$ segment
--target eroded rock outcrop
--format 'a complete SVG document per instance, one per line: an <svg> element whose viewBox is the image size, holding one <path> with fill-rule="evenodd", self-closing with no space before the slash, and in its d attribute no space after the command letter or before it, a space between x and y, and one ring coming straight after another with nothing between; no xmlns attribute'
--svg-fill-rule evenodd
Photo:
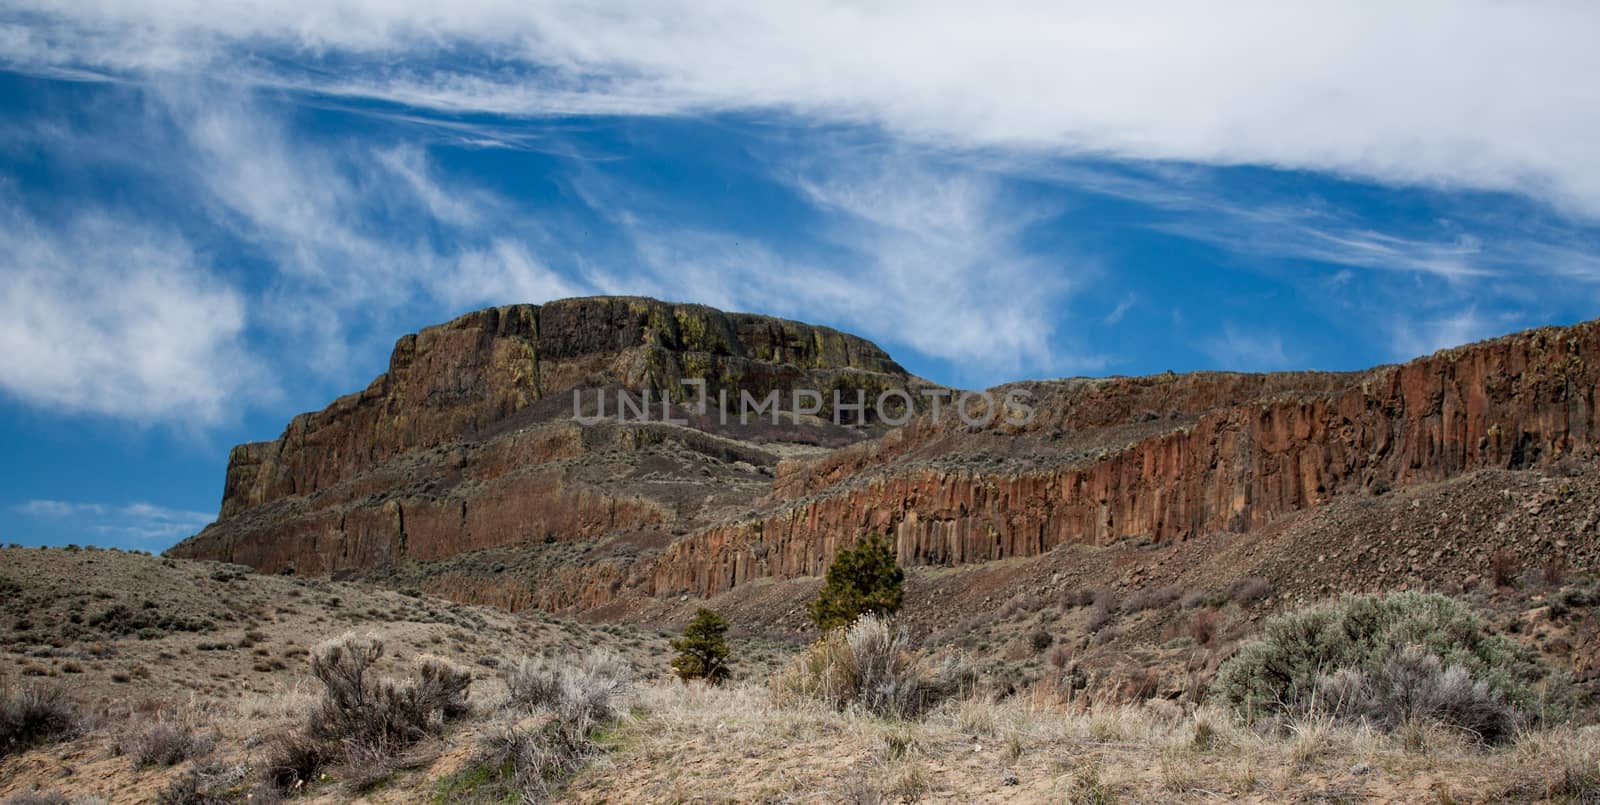
<svg viewBox="0 0 1600 805"><path fill-rule="evenodd" d="M656 543L749 506L766 490L777 456L760 445L776 440L814 446L848 444L884 429L839 427L821 417L742 420L691 410L699 395L681 379L702 379L712 402L724 391L764 396L807 387L842 399L920 384L871 342L829 329L783 320L634 298L589 298L482 310L399 339L387 370L361 392L341 398L320 412L297 415L277 441L242 445L232 450L218 523L172 549L175 555L226 559L272 572L327 573L362 570L402 560L430 561L497 545L595 539L643 531ZM606 422L588 428L573 421L573 390L611 398L623 390L677 403L664 412L652 406L648 421ZM690 420L691 426L664 423L668 418Z"/></svg>
<svg viewBox="0 0 1600 805"><path fill-rule="evenodd" d="M870 530L890 534L907 564L959 564L1041 554L1060 544L1185 539L1217 532L1250 530L1342 495L1370 495L1484 468L1522 469L1595 448L1600 323L1534 330L1363 373L1219 373L1021 383L1037 411L1031 422L973 427L950 415L919 417L903 428L840 428L816 418L731 423L673 408L689 425L625 422L582 427L571 420L571 389L648 389L684 400L680 378L704 378L710 390L748 391L929 389L872 344L822 327L639 299L587 299L483 310L399 341L389 370L362 392L294 420L279 440L234 448L219 522L173 549L178 555L225 559L272 572L363 573L481 603L587 610L634 596L715 595L756 579L818 575L839 546Z"/></svg>
<svg viewBox="0 0 1600 805"><path fill-rule="evenodd" d="M783 467L766 512L710 528L675 543L654 567L653 591L715 595L754 578L817 575L840 544L868 530L893 535L902 563L953 564L1039 554L1063 543L1183 539L1210 532L1247 530L1342 494L1363 494L1452 477L1477 468L1528 468L1596 447L1596 360L1600 358L1600 325L1593 323L1536 330L1362 373L1119 379L1041 393L1041 414L1027 431L968 433L921 423L884 439ZM1015 469L984 470L995 440L1011 440L1024 455ZM1213 383L1247 398L1230 403L1204 388ZM1129 441L1105 438L1141 424L1147 429ZM1138 406L1106 407L1105 399L1138 400Z"/></svg>

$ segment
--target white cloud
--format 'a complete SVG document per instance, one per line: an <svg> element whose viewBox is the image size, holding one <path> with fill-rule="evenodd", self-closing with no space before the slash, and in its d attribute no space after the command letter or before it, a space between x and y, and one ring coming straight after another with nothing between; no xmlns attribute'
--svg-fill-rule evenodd
<svg viewBox="0 0 1600 805"><path fill-rule="evenodd" d="M592 293L592 289L579 281L570 280L547 266L529 252L525 244L509 239L497 238L486 248L462 254L447 268L430 278L432 296L451 307L462 307L519 302L537 302Z"/></svg>
<svg viewBox="0 0 1600 805"><path fill-rule="evenodd" d="M1390 325L1392 348L1396 359L1403 360L1431 354L1436 351L1466 344L1507 333L1515 327L1515 317L1486 315L1479 312L1478 307L1472 306L1459 311L1430 318L1410 316L1397 318Z"/></svg>
<svg viewBox="0 0 1600 805"><path fill-rule="evenodd" d="M371 376L400 328L393 319L419 303L438 319L470 307L557 298L583 290L544 266L525 240L541 233L513 204L495 194L443 178L419 146L308 139L295 133L281 108L206 82L161 79L110 115L119 135L113 147L79 148L101 132L92 127L41 122L6 129L11 147L19 153L41 149L67 156L76 170L116 169L155 170L201 218L173 219L171 209L138 208L113 212L87 212L64 222L42 221L19 201L0 210L0 387L29 405L185 427L214 425L278 400L272 374L314 372L294 384L298 399L317 399ZM237 287L223 278L240 272L190 245L194 237L207 237L266 265Z"/></svg>
<svg viewBox="0 0 1600 805"><path fill-rule="evenodd" d="M245 301L237 291L216 279L181 237L124 220L87 212L61 225L46 225L14 209L0 211L0 366L0 388L31 405L69 411L140 419L212 424L233 416L229 402L246 384L259 383L258 364L242 343L246 320ZM270 386L257 386L257 393L270 394Z"/></svg>
<svg viewBox="0 0 1600 805"><path fill-rule="evenodd" d="M622 273L596 268L586 278L599 292L647 294L675 300L689 290L697 301L727 309L752 310L809 321L826 321L892 348L907 347L922 355L952 362L966 375L959 382L985 384L1014 379L1019 372L1065 372L1101 368L1108 359L1086 350L1060 351L1057 322L1087 278L1100 269L1092 259L1072 254L1037 255L1023 243L1030 226L1057 211L1024 206L989 175L896 154L858 155L851 161L825 155L802 166L779 169L819 215L797 239L824 247L785 251L781 245L726 232L698 230L639 211L655 205L603 182L592 182L581 190L592 208L611 217L627 234L641 261Z"/></svg>
<svg viewBox="0 0 1600 805"><path fill-rule="evenodd" d="M1204 201L1196 195L1186 207L1168 207L1188 213L1181 221L1151 224L1153 229L1210 244L1238 253L1269 258L1309 261L1386 272L1402 272L1434 276L1454 283L1489 278L1505 268L1503 257L1477 237L1465 234L1447 240L1406 237L1373 229L1367 224L1345 220L1322 210L1279 206L1239 207L1218 199Z"/></svg>
<svg viewBox="0 0 1600 805"><path fill-rule="evenodd" d="M1044 212L1028 210L1009 200L994 179L978 174L934 168L892 158L865 171L841 171L799 181L811 203L834 216L832 237L860 258L861 263L841 270L821 267L778 275L790 291L771 298L820 303L865 332L906 344L922 353L972 365L984 362L1001 372L1053 366L1052 342L1060 306L1090 267L1065 255L1052 259L1031 254L1020 245L1021 236Z"/></svg>
<svg viewBox="0 0 1600 805"><path fill-rule="evenodd" d="M1270 371L1296 368L1294 359L1285 349L1281 335L1275 332L1243 329L1225 322L1222 333L1205 340L1200 345L1202 350L1220 369L1235 370Z"/></svg>
<svg viewBox="0 0 1600 805"><path fill-rule="evenodd" d="M194 534L214 520L214 516L207 513L174 509L144 502L117 504L36 499L12 506L12 511L29 518L52 521L59 525L64 524L89 536L138 541L171 541Z"/></svg>
<svg viewBox="0 0 1600 805"><path fill-rule="evenodd" d="M161 108L184 138L190 182L214 217L269 259L273 270L259 303L263 327L289 345L295 360L336 381L348 384L376 363L372 354L388 349L394 334L383 326L398 311L420 301L430 306L442 303L452 313L468 307L515 302L539 302L572 294L579 286L564 281L532 255L524 239L541 233L511 202L478 187L453 183L438 174L426 152L412 144L381 147L309 140L294 134L280 112L245 96L230 96L210 85L163 88ZM364 342L353 331L376 326Z"/></svg>
<svg viewBox="0 0 1600 805"><path fill-rule="evenodd" d="M293 0L272 4L161 0L135 5L82 2L0 12L0 65L60 78L107 77L140 85L159 99L129 133L154 118L165 133L98 158L159 157L162 178L263 264L247 294L216 278L180 237L117 218L159 245L140 254L158 267L119 275L131 294L87 294L101 309L166 294L191 300L147 315L174 329L206 311L192 343L146 336L172 359L141 367L106 345L138 326L101 314L68 333L69 305L97 275L6 274L0 281L42 303L0 302L49 312L58 334L112 352L66 372L55 359L0 365L0 385L27 401L148 419L216 416L255 365L240 343L246 320L270 350L342 387L365 378L406 314L598 292L641 293L829 322L995 381L1026 372L1099 370L1109 359L1074 342L1084 331L1069 314L1100 270L1093 259L1029 241L1034 222L1064 211L1032 208L1013 193L1015 179L1129 198L1154 211L1149 227L1245 254L1389 272L1380 295L1426 287L1426 324L1386 326L1397 345L1438 344L1469 303L1530 273L1600 285L1593 249L1568 237L1493 237L1467 230L1382 231L1335 208L1237 200L1206 184L1206 168L1147 159L1305 168L1398 183L1513 190L1582 215L1600 215L1600 98L1590 5L1513 6L1489 2L1299 6L1248 2L1223 8L1136 3L1113 9L1020 4L979 14L942 2L847 5L513 2L439 3ZM788 232L765 239L672 215L670 204L635 204L619 191L589 199L628 239L622 246L582 243L534 210L440 171L425 148L383 138L361 140L300 128L266 88L299 90L296 101L352 107L469 146L532 148L573 156L562 138L503 118L439 113L672 115L755 110L790 122L864 124L895 135L883 151L819 148L806 164L768 166L813 209ZM1290 357L1276 334L1224 330L1207 349L1230 365L1282 369ZM1103 287L1105 306L1080 321L1113 326L1142 295L1132 270ZM88 266L125 259L60 227L34 239ZM169 364L232 372L213 393L171 379ZM113 396L84 390L102 365L131 373ZM1101 173L1061 154L1124 158ZM29 329L0 324L15 344Z"/></svg>
<svg viewBox="0 0 1600 805"><path fill-rule="evenodd" d="M141 4L48 3L11 20L0 36L0 56L24 69L98 69L116 71L207 71L232 80L394 101L421 107L514 114L662 114L758 109L877 124L909 138L968 147L1021 147L1132 158L1278 166L1349 173L1384 181L1513 190L1593 216L1600 212L1600 89L1600 50L1591 45L1600 10L1588 2L1517 4L1478 0L1434 0L1397 6L1372 0L1327 4L1134 2L1101 7L1022 2L984 8L951 2L764 4L663 0L645 3L482 0L454 3L293 0L273 4L164 0ZM257 56L276 50L302 62Z"/></svg>
<svg viewBox="0 0 1600 805"><path fill-rule="evenodd" d="M1137 304L1138 300L1136 295L1130 294L1117 303L1115 307L1102 319L1102 323L1109 326L1119 324L1125 317L1128 312Z"/></svg>

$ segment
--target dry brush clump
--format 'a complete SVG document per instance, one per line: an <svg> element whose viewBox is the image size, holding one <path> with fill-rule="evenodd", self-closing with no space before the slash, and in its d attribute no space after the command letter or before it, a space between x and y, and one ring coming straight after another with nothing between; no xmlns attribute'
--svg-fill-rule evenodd
<svg viewBox="0 0 1600 805"><path fill-rule="evenodd" d="M508 706L529 711L545 710L572 722L585 718L595 722L614 719L619 698L633 683L634 673L627 661L615 652L596 649L576 659L555 660L524 658L508 665L501 674L508 690Z"/></svg>
<svg viewBox="0 0 1600 805"><path fill-rule="evenodd" d="M1509 588L1515 584L1519 568L1519 562L1515 552L1508 549L1502 549L1495 552L1490 558L1490 576L1495 588Z"/></svg>
<svg viewBox="0 0 1600 805"><path fill-rule="evenodd" d="M99 800L75 800L60 792L52 791L36 791L17 795L7 800L5 805L98 805Z"/></svg>
<svg viewBox="0 0 1600 805"><path fill-rule="evenodd" d="M1221 612L1215 609L1201 609L1193 614L1188 625L1189 635L1197 645L1209 646L1221 630L1224 618Z"/></svg>
<svg viewBox="0 0 1600 805"><path fill-rule="evenodd" d="M0 758L49 742L67 738L77 732L81 721L80 707L58 687L38 685L13 686L0 679Z"/></svg>
<svg viewBox="0 0 1600 805"><path fill-rule="evenodd" d="M472 674L439 657L419 657L413 677L400 682L376 677L370 672L385 650L379 638L346 636L319 644L310 654L312 672L324 685L323 695L304 727L279 739L267 767L271 781L281 789L295 788L314 778L319 770L329 765L343 764L353 787L361 790L383 781L389 774L413 761L405 754L424 739L441 734L447 723L469 712L466 695Z"/></svg>
<svg viewBox="0 0 1600 805"><path fill-rule="evenodd" d="M1271 582L1264 578L1257 576L1247 576L1237 579L1228 586L1221 594L1224 601L1230 601L1242 607L1251 605L1269 596L1273 589Z"/></svg>
<svg viewBox="0 0 1600 805"><path fill-rule="evenodd" d="M155 799L156 805L222 805L244 801L256 805L273 805L281 800L276 791L266 786L258 786L252 790L247 790L250 778L248 766L241 764L213 764L193 769L172 781Z"/></svg>
<svg viewBox="0 0 1600 805"><path fill-rule="evenodd" d="M557 660L524 658L506 666L501 673L509 692L504 708L515 721L491 732L480 748L478 759L468 770L443 783L440 797L452 801L544 801L550 797L580 768L602 750L595 740L596 733L621 715L623 698L633 685L635 674L626 660L612 651L594 650L580 658Z"/></svg>
<svg viewBox="0 0 1600 805"><path fill-rule="evenodd" d="M117 744L117 750L132 761L134 768L153 766L173 766L192 758L202 757L214 749L218 740L216 733L203 730L193 719L177 713L162 713L151 723L123 736Z"/></svg>
<svg viewBox="0 0 1600 805"><path fill-rule="evenodd" d="M772 689L777 698L818 700L838 709L857 706L879 716L913 719L940 701L971 690L976 676L961 658L949 654L937 665L911 648L907 634L888 620L874 615L864 615L848 627L831 630L794 661L787 669L773 678Z"/></svg>
<svg viewBox="0 0 1600 805"><path fill-rule="evenodd" d="M1171 607L1179 601L1183 594L1182 590L1175 586L1162 586L1141 589L1129 596L1122 604L1122 611L1131 614L1153 609L1165 609Z"/></svg>
<svg viewBox="0 0 1600 805"><path fill-rule="evenodd" d="M1456 601L1437 594L1399 593L1381 597L1357 596L1276 617L1266 623L1263 638L1245 646L1219 670L1212 694L1251 721L1300 718L1312 714L1370 723L1391 731L1421 723L1441 723L1468 732L1492 744L1510 739L1519 726L1558 715L1568 688L1560 677L1544 669L1533 654L1504 636L1492 634L1481 620Z"/></svg>

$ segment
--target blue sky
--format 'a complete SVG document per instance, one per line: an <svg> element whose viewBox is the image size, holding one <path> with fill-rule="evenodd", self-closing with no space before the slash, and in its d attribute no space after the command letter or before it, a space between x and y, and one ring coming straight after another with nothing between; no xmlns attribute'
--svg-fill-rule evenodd
<svg viewBox="0 0 1600 805"><path fill-rule="evenodd" d="M1237 4L1223 10L1131 3L1118 10L1012 4L977 17L941 3L805 4L286 1L270 5L159 0L140 4L4 4L0 19L0 542L166 547L213 518L231 443L275 438L288 418L367 384L399 335L482 306L594 293L631 293L800 318L872 337L919 375L970 388L1013 379L1208 369L1361 368L1531 326L1594 318L1600 293L1600 59L1598 14L1581 3Z"/></svg>

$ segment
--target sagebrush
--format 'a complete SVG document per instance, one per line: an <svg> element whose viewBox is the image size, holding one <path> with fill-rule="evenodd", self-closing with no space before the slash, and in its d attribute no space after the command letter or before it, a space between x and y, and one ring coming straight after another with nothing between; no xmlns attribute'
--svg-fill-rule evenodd
<svg viewBox="0 0 1600 805"><path fill-rule="evenodd" d="M371 669L385 651L379 638L346 636L317 645L310 657L312 673L324 684L323 696L305 726L296 733L280 737L268 767L269 778L282 789L310 780L326 765L341 761L352 767L361 788L381 782L389 762L425 738L442 733L446 723L468 712L466 695L472 674L441 658L425 656L417 659L413 677L401 682L373 677Z"/></svg>
<svg viewBox="0 0 1600 805"><path fill-rule="evenodd" d="M135 768L150 766L173 766L189 759L203 756L211 752L217 743L217 734L201 729L189 719L180 714L162 713L152 722L122 737L118 745L119 751L131 760Z"/></svg>
<svg viewBox="0 0 1600 805"><path fill-rule="evenodd" d="M1356 596L1272 618L1265 624L1262 637L1244 647L1219 670L1212 694L1251 721L1321 712L1337 717L1362 719L1389 729L1420 720L1431 720L1468 730L1491 743L1509 738L1520 723L1558 715L1566 685L1542 666L1531 652L1506 637L1492 633L1482 621L1461 604L1442 595L1408 592L1379 596Z"/></svg>
<svg viewBox="0 0 1600 805"><path fill-rule="evenodd" d="M60 688L35 685L12 686L0 680L0 758L43 743L68 737L76 731L80 720L80 709Z"/></svg>
<svg viewBox="0 0 1600 805"><path fill-rule="evenodd" d="M780 698L817 700L837 708L857 706L878 715L900 718L914 718L938 702L971 688L976 677L968 665L955 655L948 655L938 665L912 649L906 633L887 619L868 614L859 618L853 625L828 632L772 681L773 690Z"/></svg>
<svg viewBox="0 0 1600 805"><path fill-rule="evenodd" d="M600 751L593 737L600 728L619 717L622 699L634 682L634 671L619 654L596 649L580 658L540 659L524 658L507 666L501 673L509 691L506 706L513 714L538 716L532 727L521 721L491 732L480 747L479 758L467 774L485 777L472 793L475 797L492 801L538 802L548 800L574 772Z"/></svg>

